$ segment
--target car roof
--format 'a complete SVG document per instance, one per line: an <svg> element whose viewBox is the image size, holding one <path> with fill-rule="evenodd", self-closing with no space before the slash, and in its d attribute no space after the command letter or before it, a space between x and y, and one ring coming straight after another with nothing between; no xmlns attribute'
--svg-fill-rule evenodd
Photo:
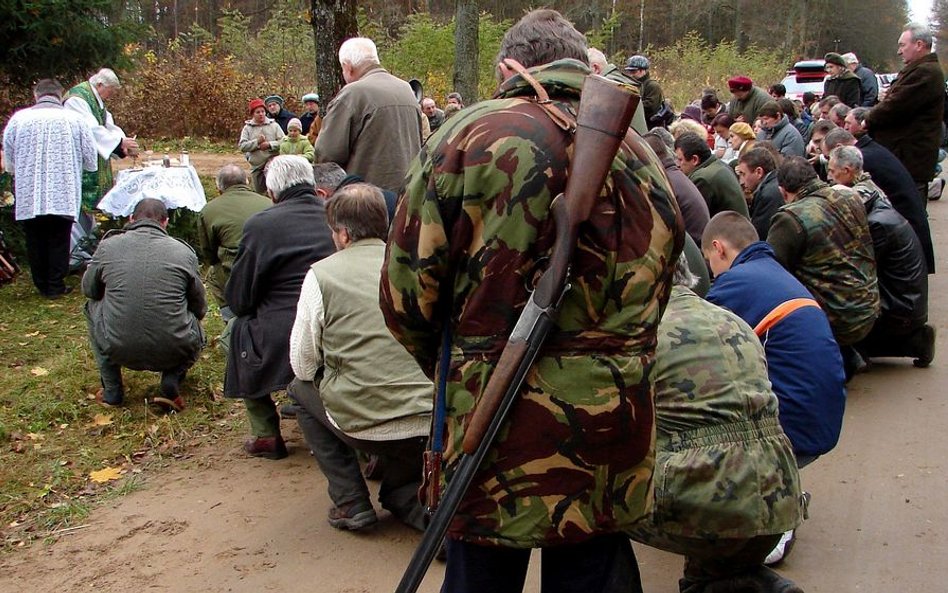
<svg viewBox="0 0 948 593"><path fill-rule="evenodd" d="M815 59L813 60L805 60L799 61L795 63L793 69L798 71L801 70L817 70L815 69L823 70L825 67L825 60L821 59Z"/></svg>

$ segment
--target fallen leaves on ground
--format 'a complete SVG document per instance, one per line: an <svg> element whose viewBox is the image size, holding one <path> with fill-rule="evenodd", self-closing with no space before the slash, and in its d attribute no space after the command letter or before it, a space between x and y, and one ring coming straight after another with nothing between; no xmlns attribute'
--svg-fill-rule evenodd
<svg viewBox="0 0 948 593"><path fill-rule="evenodd" d="M93 418L93 426L105 426L113 424L114 422L112 414L95 414Z"/></svg>
<svg viewBox="0 0 948 593"><path fill-rule="evenodd" d="M104 483L116 480L121 477L121 469L116 467L106 467L105 469L90 472L89 476L92 481L98 483Z"/></svg>
<svg viewBox="0 0 948 593"><path fill-rule="evenodd" d="M30 373L34 375L35 376L45 376L49 374L48 370L42 367L35 367L30 370Z"/></svg>

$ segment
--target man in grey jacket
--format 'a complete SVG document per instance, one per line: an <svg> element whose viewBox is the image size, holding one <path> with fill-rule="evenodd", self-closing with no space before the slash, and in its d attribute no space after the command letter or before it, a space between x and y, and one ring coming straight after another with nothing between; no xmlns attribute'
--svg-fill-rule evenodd
<svg viewBox="0 0 948 593"><path fill-rule="evenodd" d="M168 214L163 202L155 199L144 199L137 204L128 224L123 230L110 232L102 240L82 280L82 291L88 299L85 308L92 350L99 369L102 387L95 396L98 401L109 406L120 406L125 398L120 367L161 372L161 396L150 401L165 411L179 411L185 407L178 387L187 371L196 361L205 341L200 323L207 311L205 290L198 272L198 260L192 248L167 234Z"/></svg>
<svg viewBox="0 0 948 593"><path fill-rule="evenodd" d="M757 136L758 141L771 141L778 151L786 157L796 156L805 157L805 145L801 134L792 124L789 119L783 112L776 101L769 101L760 108L758 113L761 129Z"/></svg>
<svg viewBox="0 0 948 593"><path fill-rule="evenodd" d="M366 181L387 190L399 192L410 163L421 148L421 114L416 97L408 83L392 75L380 66L377 50L373 41L366 38L350 38L343 43L339 51L339 59L346 84L329 104L315 146L316 162L335 162L351 174L360 176Z"/></svg>

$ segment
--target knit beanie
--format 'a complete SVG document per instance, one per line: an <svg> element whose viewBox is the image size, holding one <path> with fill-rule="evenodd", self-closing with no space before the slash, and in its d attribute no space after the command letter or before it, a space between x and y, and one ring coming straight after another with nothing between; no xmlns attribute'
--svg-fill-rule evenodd
<svg viewBox="0 0 948 593"><path fill-rule="evenodd" d="M265 107L264 101L258 98L256 98L251 100L248 104L248 110L251 115L257 108Z"/></svg>

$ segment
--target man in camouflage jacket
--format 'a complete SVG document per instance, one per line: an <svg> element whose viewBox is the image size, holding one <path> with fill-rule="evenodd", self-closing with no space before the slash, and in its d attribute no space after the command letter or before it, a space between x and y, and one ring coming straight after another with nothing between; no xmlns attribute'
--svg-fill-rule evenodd
<svg viewBox="0 0 948 593"><path fill-rule="evenodd" d="M702 299L688 288L696 282L681 258L669 302L660 324L653 379L655 390L657 425L655 503L651 515L628 531L632 538L641 543L687 557L680 591L730 590L726 586L739 580L760 585L759 591L791 591L789 583L761 564L785 531L797 527L802 519L802 495L799 475L792 447L778 420L778 399L770 387L763 345L749 326L736 315Z"/></svg>
<svg viewBox="0 0 948 593"><path fill-rule="evenodd" d="M778 168L778 184L787 204L773 216L767 240L774 249L776 259L808 289L826 313L835 337L840 346L850 346L868 334L880 312L880 301L872 241L865 210L859 197L854 191L839 187L832 187L819 180L811 165L801 157L791 157Z"/></svg>
<svg viewBox="0 0 948 593"><path fill-rule="evenodd" d="M557 546L544 551L544 581L560 579L570 591L634 591L639 582L634 555L621 531L649 512L654 455L653 396L648 373L654 354L657 326L670 291L671 268L682 248L684 228L661 165L636 134L628 134L588 222L582 225L573 255L573 280L557 317L558 329L551 334L526 379L503 429L473 481L449 530L445 587L452 592L498 590L499 583L523 582L530 548ZM450 335L445 427L444 473L449 483L457 461L467 419L476 405L556 237L549 204L565 187L573 136L560 128L537 101L532 79L548 92L559 109L575 115L583 79L587 75L585 38L554 10L531 11L504 36L498 69L504 80L493 100L470 106L449 120L414 161L391 229L381 283L381 303L389 328L430 377L436 377L442 330ZM522 76L504 58L514 59L530 70ZM604 585L621 570L621 590Z"/></svg>

